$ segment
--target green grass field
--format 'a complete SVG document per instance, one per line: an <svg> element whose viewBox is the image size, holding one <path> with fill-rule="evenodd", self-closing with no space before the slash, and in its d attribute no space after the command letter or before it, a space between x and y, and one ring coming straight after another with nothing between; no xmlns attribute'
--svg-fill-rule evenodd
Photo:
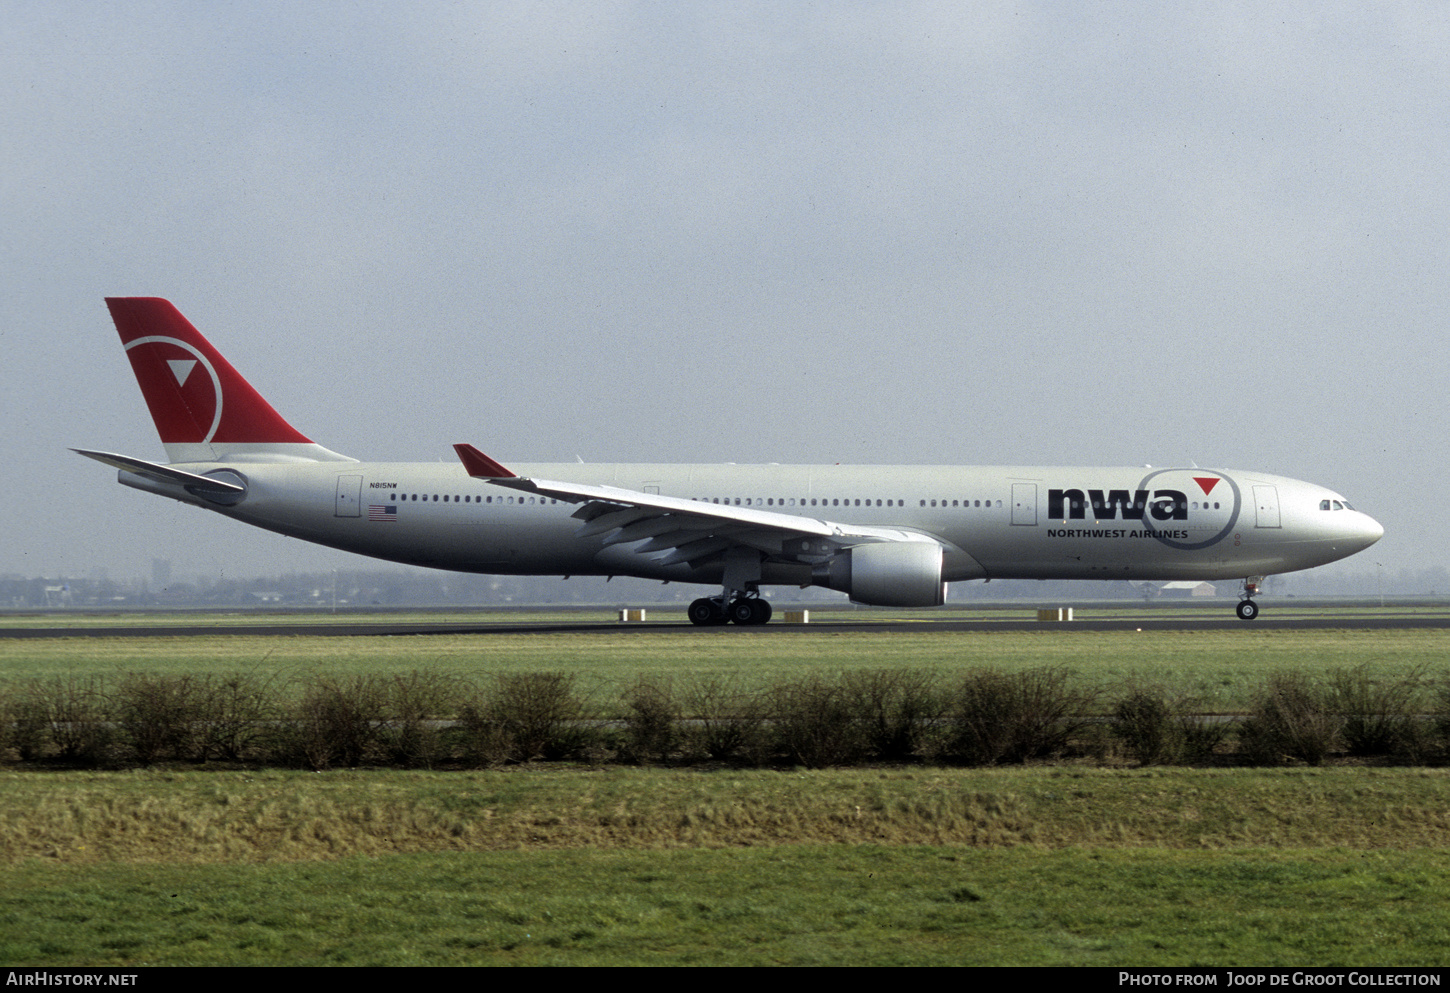
<svg viewBox="0 0 1450 993"><path fill-rule="evenodd" d="M794 965L1271 966L1360 965L1441 966L1450 952L1442 880L1450 868L1445 852L1254 850L1231 852L990 849L866 845L646 852L574 850L405 855L332 861L189 867L112 864L84 871L33 862L6 874L0 960L9 965Z"/></svg>
<svg viewBox="0 0 1450 993"><path fill-rule="evenodd" d="M805 632L784 636L750 631L623 628L617 632L365 637L198 636L166 638L69 638L0 640L0 683L60 675L112 676L127 673L260 672L282 676L404 674L416 669L474 678L511 673L561 671L575 675L580 691L602 702L613 701L641 676L668 676L683 681L708 676L739 676L751 682L864 669L914 667L949 675L983 666L1009 670L1060 665L1097 688L1144 679L1193 696L1214 712L1239 712L1247 703L1243 690L1284 668L1317 671L1366 665L1375 675L1402 676L1421 670L1443 676L1450 668L1450 632L1435 629L1274 631L1270 630L1103 632L1056 629L1028 632Z"/></svg>
<svg viewBox="0 0 1450 993"><path fill-rule="evenodd" d="M0 775L0 844L7 863L0 900L0 960L8 964L554 964L1435 965L1445 961L1450 932L1447 778L1443 770L1158 770L1036 769L693 772L552 767L484 773L141 772Z"/></svg>
<svg viewBox="0 0 1450 993"><path fill-rule="evenodd" d="M686 770L540 765L471 772L224 770L190 767L117 772L0 771L0 960L8 965L275 964L620 964L1439 965L1445 961L1450 905L1443 882L1450 867L1450 769L1350 766L1275 769L1103 768L1077 763L984 769ZM66 639L0 642L0 683L50 675L254 671L287 676L440 669L461 675L554 670L572 673L598 699L609 699L642 674L781 676L900 665L952 671L1061 665L1096 683L1143 678L1211 695L1215 709L1241 709L1244 685L1278 669L1368 666L1386 675L1445 680L1450 635L1436 631L1152 633L939 634L920 632L762 634L681 630L473 637Z"/></svg>

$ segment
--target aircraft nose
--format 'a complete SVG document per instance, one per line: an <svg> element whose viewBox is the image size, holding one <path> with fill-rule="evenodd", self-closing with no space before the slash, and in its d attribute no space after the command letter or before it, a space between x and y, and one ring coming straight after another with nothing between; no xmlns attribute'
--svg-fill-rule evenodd
<svg viewBox="0 0 1450 993"><path fill-rule="evenodd" d="M1374 544L1384 536L1384 528L1380 523L1368 515L1360 512L1354 512L1355 520L1350 523L1346 540L1354 544L1357 550L1363 550Z"/></svg>

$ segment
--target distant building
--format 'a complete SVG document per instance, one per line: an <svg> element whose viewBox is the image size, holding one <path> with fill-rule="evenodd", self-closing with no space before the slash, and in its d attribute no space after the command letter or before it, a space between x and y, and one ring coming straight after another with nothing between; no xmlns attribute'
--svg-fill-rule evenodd
<svg viewBox="0 0 1450 993"><path fill-rule="evenodd" d="M1177 581L1164 584L1159 591L1159 596L1167 598L1208 597L1217 596L1216 588L1213 583L1205 582Z"/></svg>

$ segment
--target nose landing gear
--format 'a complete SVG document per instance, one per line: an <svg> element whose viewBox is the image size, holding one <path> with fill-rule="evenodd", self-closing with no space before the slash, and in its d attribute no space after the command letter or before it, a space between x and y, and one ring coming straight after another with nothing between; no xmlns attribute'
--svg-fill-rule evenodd
<svg viewBox="0 0 1450 993"><path fill-rule="evenodd" d="M1239 619L1249 621L1256 619L1259 613L1259 608L1252 598L1258 594L1260 585L1265 577L1259 576L1245 578L1240 596L1240 601L1236 607L1236 613Z"/></svg>

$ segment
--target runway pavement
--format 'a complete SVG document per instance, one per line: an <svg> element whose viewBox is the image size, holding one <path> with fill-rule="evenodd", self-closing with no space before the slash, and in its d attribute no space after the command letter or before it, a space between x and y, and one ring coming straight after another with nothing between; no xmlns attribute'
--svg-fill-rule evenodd
<svg viewBox="0 0 1450 993"><path fill-rule="evenodd" d="M650 610L652 621L628 623L594 619L599 613L591 610L588 621L578 617L583 611L562 612L559 621L511 622L507 614L482 616L477 620L389 620L385 614L362 614L347 618L319 617L316 621L234 623L231 615L207 620L169 619L164 623L148 624L140 620L128 624L60 623L53 625L10 625L0 618L0 639L71 638L233 637L355 637L461 635L483 636L562 633L585 634L652 633L695 630L700 637L739 636L788 637L814 633L875 632L945 633L959 634L1056 630L1085 633L1107 631L1258 631L1332 629L1352 630L1450 628L1450 609L1434 608L1411 611L1319 608L1266 608L1257 620L1244 623L1227 608L1178 612L1144 611L1078 611L1078 619L1068 622L1038 622L1033 609L1022 608L1020 617L1002 617L1003 608L979 618L959 611L939 618L916 616L897 620L882 612L854 618L834 611L806 624L777 622L761 627L724 627L693 629L682 612Z"/></svg>

